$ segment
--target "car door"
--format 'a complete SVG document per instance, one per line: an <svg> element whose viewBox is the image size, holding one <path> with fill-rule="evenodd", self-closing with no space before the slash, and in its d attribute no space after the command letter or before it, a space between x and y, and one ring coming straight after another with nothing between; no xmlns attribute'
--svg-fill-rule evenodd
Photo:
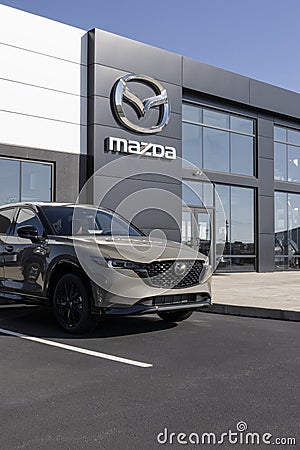
<svg viewBox="0 0 300 450"><path fill-rule="evenodd" d="M13 224L13 221L16 210L16 208L5 208L0 210L0 296L4 296L4 283L5 279L4 264L4 260L5 248L7 236L10 232Z"/></svg>
<svg viewBox="0 0 300 450"><path fill-rule="evenodd" d="M43 296L43 290L45 266L46 258L48 250L45 240L41 238L44 233L43 227L35 211L28 207L23 207L18 210L13 231L6 239L4 249L4 272L5 278L3 283L3 287L6 295L16 300L21 300L25 297L29 299ZM36 227L40 238L35 240L18 236L18 228L29 225Z"/></svg>

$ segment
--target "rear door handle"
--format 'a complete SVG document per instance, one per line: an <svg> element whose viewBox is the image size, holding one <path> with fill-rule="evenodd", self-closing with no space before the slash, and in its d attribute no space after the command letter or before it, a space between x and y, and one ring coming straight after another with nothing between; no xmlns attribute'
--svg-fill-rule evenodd
<svg viewBox="0 0 300 450"><path fill-rule="evenodd" d="M5 250L8 252L12 252L14 249L15 248L11 245L7 245L6 247L5 245Z"/></svg>

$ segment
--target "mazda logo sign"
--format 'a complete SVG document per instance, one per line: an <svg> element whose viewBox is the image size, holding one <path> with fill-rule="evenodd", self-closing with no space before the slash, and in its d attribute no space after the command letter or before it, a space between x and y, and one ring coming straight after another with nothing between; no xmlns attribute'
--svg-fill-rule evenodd
<svg viewBox="0 0 300 450"><path fill-rule="evenodd" d="M112 91L111 99L113 111L120 124L132 131L145 134L154 134L162 131L169 121L170 113L170 107L166 89L156 80L150 77L131 73L120 78L116 83ZM138 118L139 119L145 116L146 113L152 108L159 107L159 117L157 123L149 128L143 127L131 122L126 116L124 109L124 103L129 104L134 110ZM149 98L141 99L131 90L129 86L132 81L143 84L151 88L155 95Z"/></svg>

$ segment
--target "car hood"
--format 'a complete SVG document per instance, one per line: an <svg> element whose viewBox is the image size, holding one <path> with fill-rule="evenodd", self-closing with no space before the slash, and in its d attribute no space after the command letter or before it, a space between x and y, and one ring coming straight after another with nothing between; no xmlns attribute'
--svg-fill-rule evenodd
<svg viewBox="0 0 300 450"><path fill-rule="evenodd" d="M149 262L162 259L185 259L189 260L200 259L206 259L206 256L183 244L177 242L147 237L148 236L120 237L100 237L90 238L87 236L80 237L73 238L74 245L80 247L84 246L87 252L90 248L94 252L96 247L97 247L99 255L105 258L120 259L124 259L138 262Z"/></svg>

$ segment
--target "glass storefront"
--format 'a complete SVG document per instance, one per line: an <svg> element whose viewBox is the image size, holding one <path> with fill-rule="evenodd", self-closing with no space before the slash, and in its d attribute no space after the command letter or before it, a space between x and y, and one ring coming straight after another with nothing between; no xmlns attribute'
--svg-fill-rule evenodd
<svg viewBox="0 0 300 450"><path fill-rule="evenodd" d="M275 126L274 129L274 176L275 180L295 182L300 183L300 131L293 130L288 128Z"/></svg>
<svg viewBox="0 0 300 450"><path fill-rule="evenodd" d="M12 159L0 158L0 181L1 185L0 204L6 204L21 201L52 201L52 190L53 164L45 163L18 160Z"/></svg>
<svg viewBox="0 0 300 450"><path fill-rule="evenodd" d="M223 255L220 259L217 270L222 271L251 271L255 270L256 257L255 248L254 226L255 222L254 213L254 189L241 187L215 184L216 192L214 192L212 185L206 183L189 181L185 180L183 183L183 202L189 207L183 206L182 235L182 242L197 249L207 255L211 244L214 240L214 245L218 245L218 233L215 232L218 209L216 206L216 195L218 195L224 209L225 217L225 229L223 235L223 245L225 245ZM213 251L212 254L218 254L218 252ZM216 236L215 240L211 237Z"/></svg>
<svg viewBox="0 0 300 450"><path fill-rule="evenodd" d="M183 104L182 154L183 159L193 164L197 167L209 170L254 176L254 120L214 110L209 108L197 106L189 104Z"/></svg>
<svg viewBox="0 0 300 450"><path fill-rule="evenodd" d="M283 192L275 192L275 268L280 270L289 269L299 269L300 267L300 217L300 194L296 194Z"/></svg>

